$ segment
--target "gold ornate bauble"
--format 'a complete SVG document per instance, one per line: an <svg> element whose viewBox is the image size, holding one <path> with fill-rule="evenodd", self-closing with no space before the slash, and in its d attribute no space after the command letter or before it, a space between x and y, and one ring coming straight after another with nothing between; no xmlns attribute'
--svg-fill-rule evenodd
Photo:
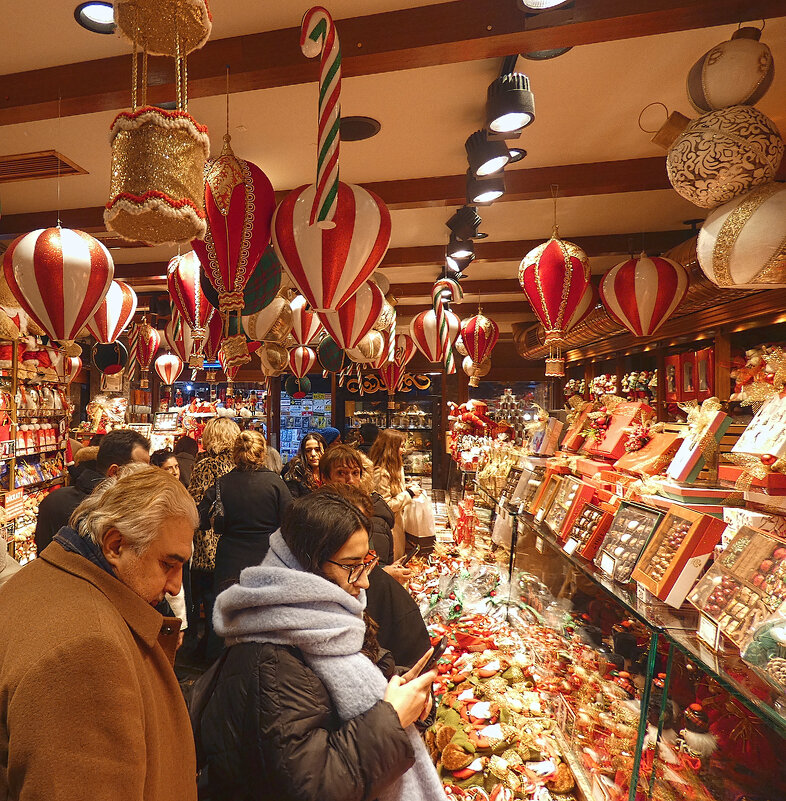
<svg viewBox="0 0 786 801"><path fill-rule="evenodd" d="M357 347L349 349L345 351L349 359L357 363L363 364L373 362L380 358L385 346L385 339L381 333L375 330L371 330L358 343Z"/></svg>
<svg viewBox="0 0 786 801"><path fill-rule="evenodd" d="M378 318L372 328L375 330L380 332L390 330L395 326L396 320L396 312L394 307L386 300L384 300L382 309Z"/></svg>
<svg viewBox="0 0 786 801"><path fill-rule="evenodd" d="M706 276L718 286L763 289L786 286L786 184L773 183L760 187L712 211L705 221L698 235L696 249L699 263Z"/></svg>
<svg viewBox="0 0 786 801"><path fill-rule="evenodd" d="M287 350L280 344L273 342L265 342L256 352L260 359L263 372L269 376L277 375L287 369L289 362L289 355Z"/></svg>
<svg viewBox="0 0 786 801"><path fill-rule="evenodd" d="M183 243L204 237L206 230L203 175L206 160L209 155L209 140L206 127L199 125L188 113L181 111L167 111L148 106L143 106L135 111L121 112L116 118L111 129L112 160L109 201L104 212L105 226L125 239L142 241L151 244Z"/></svg>
<svg viewBox="0 0 786 801"><path fill-rule="evenodd" d="M462 363L462 368L466 375L470 377L469 385L473 387L478 387L480 379L488 374L491 369L491 358L486 358L479 364L474 363L470 357L466 356Z"/></svg>
<svg viewBox="0 0 786 801"><path fill-rule="evenodd" d="M460 334L454 343L454 347L457 352L463 357L469 356ZM463 327L463 320L462 325Z"/></svg>
<svg viewBox="0 0 786 801"><path fill-rule="evenodd" d="M15 340L21 338L21 331L9 316L0 308L0 340Z"/></svg>
<svg viewBox="0 0 786 801"><path fill-rule="evenodd" d="M776 125L765 114L750 106L733 106L705 114L689 123L669 149L666 161L668 177L674 189L683 197L700 207L711 209L774 179L784 153L784 144Z"/></svg>
<svg viewBox="0 0 786 801"><path fill-rule="evenodd" d="M212 28L212 19L207 0L114 0L114 17L118 30L124 37L152 55L167 56L183 56L203 46L209 38Z"/></svg>
<svg viewBox="0 0 786 801"><path fill-rule="evenodd" d="M243 328L250 339L259 341L280 343L286 340L292 328L292 311L288 300L280 296L273 299L270 304L255 314L242 318Z"/></svg>

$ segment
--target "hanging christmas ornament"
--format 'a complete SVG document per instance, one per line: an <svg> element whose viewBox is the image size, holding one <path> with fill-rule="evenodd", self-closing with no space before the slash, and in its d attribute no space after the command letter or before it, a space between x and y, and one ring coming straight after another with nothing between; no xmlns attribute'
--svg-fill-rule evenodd
<svg viewBox="0 0 786 801"><path fill-rule="evenodd" d="M147 375L156 353L160 346L160 336L157 330L148 324L144 317L142 323L136 327L134 356L135 362L139 365L141 376L140 387L146 389L150 386Z"/></svg>
<svg viewBox="0 0 786 801"><path fill-rule="evenodd" d="M316 184L299 187L286 197L275 212L273 224L273 244L285 270L316 312L337 310L352 297L379 265L389 245L391 227L390 214L381 198L359 186L339 182L341 49L333 20L324 8L312 7L303 17L300 42L303 53L309 58L321 55L317 179Z"/></svg>
<svg viewBox="0 0 786 801"><path fill-rule="evenodd" d="M188 364L188 360L190 356L196 348L191 327L183 321L177 310L173 309L171 317L164 330L163 340L185 364Z"/></svg>
<svg viewBox="0 0 786 801"><path fill-rule="evenodd" d="M417 351L416 344L410 335L406 333L399 333L394 336L393 353L393 360L403 368L411 361Z"/></svg>
<svg viewBox="0 0 786 801"><path fill-rule="evenodd" d="M449 309L449 303L454 300L459 301L463 300L463 291L458 281L452 278L444 277L436 281L432 289L432 306L436 314L436 321L440 343L440 347L446 374L452 374L456 372L452 343L450 339L451 334L446 313Z"/></svg>
<svg viewBox="0 0 786 801"><path fill-rule="evenodd" d="M276 297L268 306L256 313L242 319L243 329L251 339L267 342L283 342L289 335L292 329L293 321L293 314L289 301L281 297Z"/></svg>
<svg viewBox="0 0 786 801"><path fill-rule="evenodd" d="M388 409L395 409L395 394L399 387L405 372L403 366L393 361L389 361L377 369L388 394Z"/></svg>
<svg viewBox="0 0 786 801"><path fill-rule="evenodd" d="M721 287L756 289L769 289L786 285L786 185L773 183L758 188L712 211L704 222L697 239L697 257L702 270L711 281Z"/></svg>
<svg viewBox="0 0 786 801"><path fill-rule="evenodd" d="M312 348L301 345L289 352L289 363L290 369L296 377L301 378L311 372L315 365L317 358L317 354Z"/></svg>
<svg viewBox="0 0 786 801"><path fill-rule="evenodd" d="M128 362L128 352L124 345L119 341L115 341L111 343L96 343L91 350L92 363L103 375L115 375L121 372Z"/></svg>
<svg viewBox="0 0 786 801"><path fill-rule="evenodd" d="M346 349L346 354L349 359L358 364L362 364L371 363L379 359L385 350L385 339L381 333L377 331L371 330L360 340L355 348Z"/></svg>
<svg viewBox="0 0 786 801"><path fill-rule="evenodd" d="M167 353L159 356L155 361L155 369L163 385L170 386L177 380L183 369L184 365L183 360L173 354Z"/></svg>
<svg viewBox="0 0 786 801"><path fill-rule="evenodd" d="M64 379L66 383L70 385L82 369L82 360L78 357L70 357L66 356L63 360L62 365Z"/></svg>
<svg viewBox="0 0 786 801"><path fill-rule="evenodd" d="M103 300L94 314L87 322L86 326L91 335L100 343L108 344L116 341L131 323L137 308L137 296L133 289L122 281L113 280Z"/></svg>
<svg viewBox="0 0 786 801"><path fill-rule="evenodd" d="M372 279L380 289L385 297L387 297L390 291L390 283L384 272L377 270L372 275Z"/></svg>
<svg viewBox="0 0 786 801"><path fill-rule="evenodd" d="M302 295L298 295L289 303L292 311L292 324L291 333L296 344L301 345L308 345L324 330L318 316L309 306L307 301Z"/></svg>
<svg viewBox="0 0 786 801"><path fill-rule="evenodd" d="M383 343L379 356L370 363L373 368L378 369L382 367L386 363L394 361L395 353L395 341L396 337L395 330L389 330L391 329L378 332L381 334Z"/></svg>
<svg viewBox="0 0 786 801"><path fill-rule="evenodd" d="M474 387L478 387L480 382L480 378L487 376L491 369L491 360L489 357L479 364L477 364L468 356L463 359L462 368L465 373L470 379L469 384Z"/></svg>
<svg viewBox="0 0 786 801"><path fill-rule="evenodd" d="M372 328L378 330L375 325L379 317L385 302L383 294L377 285L372 281L366 281L350 299L337 311L321 312L319 317L330 336L343 348L353 348Z"/></svg>
<svg viewBox="0 0 786 801"><path fill-rule="evenodd" d="M593 283L590 281L586 285L578 304L569 319L565 328L565 333L569 332L592 312L599 302L599 294Z"/></svg>
<svg viewBox="0 0 786 801"><path fill-rule="evenodd" d="M761 112L750 106L739 105L707 113L692 121L674 112L651 140L667 149L666 164L669 179L676 192L697 206L711 209L774 179L784 153L784 144L776 125Z"/></svg>
<svg viewBox="0 0 786 801"><path fill-rule="evenodd" d="M499 327L494 321L483 314L479 308L478 314L465 321L461 329L461 335L470 360L479 368L486 362L490 362L490 355L499 338ZM478 387L480 373L470 377L469 386Z"/></svg>
<svg viewBox="0 0 786 801"><path fill-rule="evenodd" d="M299 377L291 375L287 377L285 384L285 391L292 399L300 399L305 397L311 392L312 386L310 379L307 376Z"/></svg>
<svg viewBox="0 0 786 801"><path fill-rule="evenodd" d="M240 368L240 364L233 364L228 360L222 346L218 352L218 360L227 379L228 385L228 394L232 394L232 385L238 375Z"/></svg>
<svg viewBox="0 0 786 801"><path fill-rule="evenodd" d="M256 352L260 359L263 372L268 376L278 375L287 369L289 362L289 352L281 344L273 342L264 342Z"/></svg>
<svg viewBox="0 0 786 801"><path fill-rule="evenodd" d="M570 326L578 323L577 310L582 309L582 316L587 314L591 308L589 299L594 297L588 287L590 271L589 261L586 253L573 243L559 238L556 211L558 188L555 184L552 188L552 196L554 205L552 238L529 252L520 263L518 276L520 284L535 314L545 328L545 344L549 346L549 356L546 360L546 376L564 376L564 360L562 356L564 337ZM471 358L474 351L463 335L464 346Z"/></svg>
<svg viewBox="0 0 786 801"><path fill-rule="evenodd" d="M377 319L372 328L379 331L391 330L395 330L397 313L394 305L390 303L388 299L384 297L381 311Z"/></svg>
<svg viewBox="0 0 786 801"><path fill-rule="evenodd" d="M702 56L692 67L687 78L687 93L692 106L701 113L737 105L755 105L764 95L771 85L774 74L774 64L770 47L759 41L762 31L754 27L742 27L733 33L730 40L718 44Z"/></svg>
<svg viewBox="0 0 786 801"><path fill-rule="evenodd" d="M643 253L637 258L631 258L614 266L604 276L600 285L600 295L604 306L610 315L637 337L648 337L654 334L675 311L686 295L689 283L687 272L680 264L670 259L659 257L649 258Z"/></svg>
<svg viewBox="0 0 786 801"><path fill-rule="evenodd" d="M5 278L12 294L22 308L35 322L49 338L59 342L69 349L82 329L98 308L108 291L114 275L113 260L105 246L95 238L81 231L66 228L57 227L37 230L16 238L5 252L3 261Z"/></svg>
<svg viewBox="0 0 786 801"><path fill-rule="evenodd" d="M193 250L183 255L175 256L169 263L167 270L167 280L170 297L181 318L189 328L193 339L193 349L184 357L189 366L201 368L203 364L202 343L206 335L206 330L215 310L206 297L201 287L201 266L198 256Z"/></svg>
<svg viewBox="0 0 786 801"><path fill-rule="evenodd" d="M459 334L454 344L455 351L461 356L465 358L468 354L465 347L464 348L463 340Z"/></svg>
<svg viewBox="0 0 786 801"><path fill-rule="evenodd" d="M344 368L347 360L344 352L331 336L325 336L319 343L316 348L317 358L322 368L327 372L338 373Z"/></svg>
<svg viewBox="0 0 786 801"><path fill-rule="evenodd" d="M443 349L444 341L441 337L436 314L433 308L422 312L415 316L410 324L410 334L417 348L429 362L441 362L445 355ZM447 323L448 341L451 347L459 333L460 327L460 319L451 311L445 309L444 314Z"/></svg>

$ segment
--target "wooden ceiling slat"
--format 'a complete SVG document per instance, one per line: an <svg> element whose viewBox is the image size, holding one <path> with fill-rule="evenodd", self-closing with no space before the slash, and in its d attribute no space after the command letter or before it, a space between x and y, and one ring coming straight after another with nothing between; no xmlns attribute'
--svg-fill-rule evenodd
<svg viewBox="0 0 786 801"><path fill-rule="evenodd" d="M633 3L616 0L575 0L571 7L526 16L512 0L456 0L446 3L337 20L343 48L343 73L348 77L504 56L508 54L630 38L781 16L786 12L783 0L639 0ZM59 95L62 114L68 116L123 108L130 104L130 54L1 76L0 126L57 117ZM192 98L224 94L226 64L232 67L230 90L236 92L317 81L318 64L303 58L298 45L299 27L210 41L189 58L189 93ZM151 58L149 70L148 100L154 104L174 99L172 59Z"/></svg>

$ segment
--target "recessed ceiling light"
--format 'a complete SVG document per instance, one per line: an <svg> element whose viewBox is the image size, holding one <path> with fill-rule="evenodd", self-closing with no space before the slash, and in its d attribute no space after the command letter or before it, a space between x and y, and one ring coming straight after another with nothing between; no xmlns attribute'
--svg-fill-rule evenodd
<svg viewBox="0 0 786 801"><path fill-rule="evenodd" d="M372 138L381 130L381 125L379 121L373 118L364 116L348 116L341 118L340 125L340 136L342 141L360 141Z"/></svg>
<svg viewBox="0 0 786 801"><path fill-rule="evenodd" d="M115 32L114 12L112 3L95 0L78 4L74 12L74 17L79 24L86 29L92 32L104 34L111 34Z"/></svg>
<svg viewBox="0 0 786 801"><path fill-rule="evenodd" d="M572 45L567 47L543 50L539 51L534 51L526 53L521 53L522 57L526 59L538 61L553 59L565 54L572 49Z"/></svg>
<svg viewBox="0 0 786 801"><path fill-rule="evenodd" d="M526 157L527 153L526 149L520 148L509 148L510 159L509 163L514 163L519 161Z"/></svg>

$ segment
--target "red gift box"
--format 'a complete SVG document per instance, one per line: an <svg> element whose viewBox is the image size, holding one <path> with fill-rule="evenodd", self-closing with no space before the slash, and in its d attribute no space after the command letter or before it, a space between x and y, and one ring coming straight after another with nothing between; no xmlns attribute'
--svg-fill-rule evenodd
<svg viewBox="0 0 786 801"><path fill-rule="evenodd" d="M771 472L761 478L749 476L746 479L746 488L754 488L766 490L769 495L786 495L786 474L775 472ZM720 483L727 486L735 486L738 479L742 476L743 468L732 464L720 464L718 468L718 475Z"/></svg>
<svg viewBox="0 0 786 801"><path fill-rule="evenodd" d="M603 457L616 460L625 454L625 443L635 423L645 422L655 416L655 411L647 404L640 402L624 402L617 405L614 409L604 436L599 439L594 439L584 447L587 455Z"/></svg>
<svg viewBox="0 0 786 801"><path fill-rule="evenodd" d="M650 440L638 451L627 452L616 461L614 465L616 469L623 470L638 475L658 475L670 462L682 442L681 434L664 432L652 435Z"/></svg>
<svg viewBox="0 0 786 801"><path fill-rule="evenodd" d="M577 419L567 431L560 446L567 450L576 452L580 449L584 442L585 438L583 432L587 424L587 418L589 413L592 409L592 404L589 404L586 408L581 411Z"/></svg>

